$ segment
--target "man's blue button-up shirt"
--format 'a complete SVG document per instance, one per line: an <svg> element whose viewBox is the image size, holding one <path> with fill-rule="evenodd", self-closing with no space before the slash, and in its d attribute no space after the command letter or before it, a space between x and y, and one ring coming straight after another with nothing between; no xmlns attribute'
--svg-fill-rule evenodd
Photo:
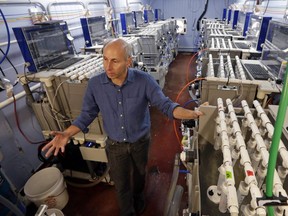
<svg viewBox="0 0 288 216"><path fill-rule="evenodd" d="M84 97L81 114L78 117L72 124L79 127L82 131L86 129L97 116L100 111L103 118L104 130L111 139L121 142L134 142L150 132L151 123L150 122L149 105L157 107L159 110L171 119L173 119L173 111L179 104L173 102L167 97L163 93L160 87L151 75L135 69L129 68L128 71L128 75L122 86L118 86L112 83L105 73L93 77L89 80L86 92Z"/></svg>

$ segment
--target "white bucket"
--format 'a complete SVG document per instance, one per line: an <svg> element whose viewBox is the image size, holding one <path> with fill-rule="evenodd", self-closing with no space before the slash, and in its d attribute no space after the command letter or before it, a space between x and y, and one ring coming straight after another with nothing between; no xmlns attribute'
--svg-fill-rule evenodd
<svg viewBox="0 0 288 216"><path fill-rule="evenodd" d="M44 212L49 216L64 216L63 212L61 210L57 209L48 209Z"/></svg>
<svg viewBox="0 0 288 216"><path fill-rule="evenodd" d="M62 174L58 168L53 167L49 167L41 170L37 172L29 178L24 187L24 192L28 199L34 203L38 208L42 204L47 204L48 208L52 208L63 209L68 202L69 198L64 179Z"/></svg>

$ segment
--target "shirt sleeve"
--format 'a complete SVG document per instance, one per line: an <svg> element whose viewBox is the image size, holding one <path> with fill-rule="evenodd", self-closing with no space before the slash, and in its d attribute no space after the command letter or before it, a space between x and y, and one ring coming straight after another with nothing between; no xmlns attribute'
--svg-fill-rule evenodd
<svg viewBox="0 0 288 216"><path fill-rule="evenodd" d="M170 119L173 119L173 113L174 109L178 106L180 106L179 104L172 101L171 99L164 95L163 91L152 76L148 75L147 78L146 92L147 94L148 99L151 105L157 107L157 109L158 109Z"/></svg>
<svg viewBox="0 0 288 216"><path fill-rule="evenodd" d="M99 108L96 101L94 96L93 91L95 91L95 84L92 83L92 79L88 81L88 85L85 93L82 105L82 107L80 115L73 121L72 125L74 125L81 129L83 132L88 129L87 128L98 115L99 111ZM94 88L93 86L94 84Z"/></svg>

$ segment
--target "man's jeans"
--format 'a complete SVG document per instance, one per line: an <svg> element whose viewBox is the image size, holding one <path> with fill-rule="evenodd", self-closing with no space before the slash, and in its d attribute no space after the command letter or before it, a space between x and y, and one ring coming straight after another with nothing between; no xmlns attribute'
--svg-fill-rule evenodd
<svg viewBox="0 0 288 216"><path fill-rule="evenodd" d="M110 173L111 177L115 184L115 187L117 192L117 196L120 208L120 216L128 216L135 215L134 202L134 198L143 197L143 194L145 185L146 171L146 167L148 159L148 155L150 140L150 134L133 143L125 142L120 142L114 141L108 138L106 142L106 151L108 159L108 163L110 167Z"/></svg>

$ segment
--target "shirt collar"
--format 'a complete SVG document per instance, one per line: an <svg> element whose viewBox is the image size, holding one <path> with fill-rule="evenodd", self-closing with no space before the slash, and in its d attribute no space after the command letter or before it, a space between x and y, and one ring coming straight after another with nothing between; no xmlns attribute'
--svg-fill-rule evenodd
<svg viewBox="0 0 288 216"><path fill-rule="evenodd" d="M128 76L127 78L124 82L125 85L127 82L134 82L135 78L135 74L134 74L132 69L130 68L128 68ZM102 77L101 75L101 83L103 84L112 83L111 81L107 76L105 72L105 70Z"/></svg>

